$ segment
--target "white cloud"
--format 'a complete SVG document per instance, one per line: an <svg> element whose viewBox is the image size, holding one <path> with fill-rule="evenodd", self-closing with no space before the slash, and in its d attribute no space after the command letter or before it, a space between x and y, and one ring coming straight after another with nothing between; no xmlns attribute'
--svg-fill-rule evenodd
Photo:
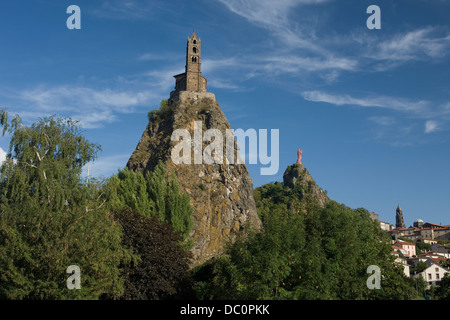
<svg viewBox="0 0 450 320"><path fill-rule="evenodd" d="M450 46L450 35L440 37L434 34L436 29L431 27L427 27L400 34L394 35L392 39L382 42L378 46L378 50L373 51L377 53L373 57L377 59L397 61L398 60L406 61L407 60L415 60L427 58L434 58L441 57L447 54L447 51Z"/></svg>
<svg viewBox="0 0 450 320"><path fill-rule="evenodd" d="M107 1L103 1L101 7L97 9L90 10L90 14L91 13L101 18L113 19L126 20L144 20L153 18L157 9L160 4L155 0L150 1L148 0L109 0Z"/></svg>
<svg viewBox="0 0 450 320"><path fill-rule="evenodd" d="M357 67L357 61L345 58L329 57L325 58L313 57L287 56L271 56L264 58L264 62L268 62L265 66L265 70L275 71L285 73L297 73L303 70L310 71L337 70L355 70Z"/></svg>
<svg viewBox="0 0 450 320"><path fill-rule="evenodd" d="M380 125L385 126L389 126L395 124L396 124L396 122L394 118L387 116L371 116L373 117L369 117L369 120Z"/></svg>
<svg viewBox="0 0 450 320"><path fill-rule="evenodd" d="M184 56L179 54L180 53L166 52L162 52L154 53L148 52L150 53L144 53L137 56L137 60L140 61L168 61L170 60L179 62L180 61L184 61L182 60L186 58Z"/></svg>
<svg viewBox="0 0 450 320"><path fill-rule="evenodd" d="M91 107L104 107L108 108L119 109L123 112L129 110L126 109L141 104L149 99L149 94L145 92L137 92L117 91L110 89L102 89L98 90L86 87L74 87L66 85L47 88L42 86L29 90L25 90L21 92L21 98L26 101L36 104L42 110L62 110L71 109L75 104L78 108Z"/></svg>
<svg viewBox="0 0 450 320"><path fill-rule="evenodd" d="M111 123L117 120L119 115L125 113L132 113L142 109L147 110L153 106L158 105L160 100L167 97L175 83L173 75L177 74L180 68L171 67L167 69L154 70L131 76L119 77L112 81L109 87L98 87L99 80L94 86L80 85L60 85L42 84L29 88L18 90L9 89L8 94L0 93L3 98L3 104L7 106L9 110L19 114L25 123L31 123L40 118L52 115L67 117L80 121L84 128L96 128L101 127L106 123Z"/></svg>
<svg viewBox="0 0 450 320"><path fill-rule="evenodd" d="M233 90L237 90L241 89L241 87L235 83L227 79L221 79L217 77L215 77L210 80L208 80L208 87L216 88L220 89Z"/></svg>
<svg viewBox="0 0 450 320"><path fill-rule="evenodd" d="M431 133L439 130L440 129L438 123L436 121L432 120L427 120L425 123L425 133Z"/></svg>
<svg viewBox="0 0 450 320"><path fill-rule="evenodd" d="M202 62L202 73L212 73L217 70L226 69L232 67L238 67L244 64L242 60L242 59L235 58L213 59L204 59Z"/></svg>
<svg viewBox="0 0 450 320"><path fill-rule="evenodd" d="M424 115L430 113L429 107L430 103L424 100L414 101L401 98L384 96L358 98L347 95L342 95L330 94L319 91L307 91L302 94L305 100L316 102L323 102L340 106L343 105L350 105L364 107L374 107L390 109L399 111L410 112L417 114Z"/></svg>
<svg viewBox="0 0 450 320"><path fill-rule="evenodd" d="M303 70L312 72L325 69L363 72L368 71L385 71L409 62L434 60L446 56L450 51L450 35L440 27L423 27L418 29L395 33L390 36L375 34L368 35L367 32L350 30L350 35L335 34L331 32L321 35L319 42L316 33L316 29L320 29L321 25L320 19L315 19L309 16L310 11L304 10L305 5L315 5L327 2L319 0L282 0L278 1L266 0L217 0L232 12L244 18L251 23L265 29L276 39L280 40L283 45L272 50L272 56L268 56L266 60L273 60L275 65L263 65L267 68L277 69L281 73ZM331 82L335 81L340 73L328 73L324 81ZM319 6L314 14L318 15L321 9Z"/></svg>
<svg viewBox="0 0 450 320"><path fill-rule="evenodd" d="M277 28L288 23L288 13L295 7L300 5L315 4L325 2L329 0L279 0L275 1L271 0L217 0L227 6L228 9L234 13L239 15L254 23L259 23L267 27Z"/></svg>
<svg viewBox="0 0 450 320"><path fill-rule="evenodd" d="M351 37L354 42L355 51L359 54L361 64L366 64L371 65L373 70L378 71L386 71L407 63L418 61L432 62L448 55L450 48L450 35L442 30L438 27L427 27L396 33L388 38L375 37L370 37L365 33L353 33Z"/></svg>
<svg viewBox="0 0 450 320"><path fill-rule="evenodd" d="M5 152L0 146L0 166L6 159L7 152Z"/></svg>
<svg viewBox="0 0 450 320"><path fill-rule="evenodd" d="M278 39L282 41L284 45L284 49L290 50L295 49L303 49L323 55L327 55L329 53L312 38L308 34L305 30L310 28L310 25L300 23L296 21L292 21L289 16L295 8L300 6L317 4L326 2L332 0L279 0L275 1L271 0L217 0L226 6L232 12L246 19L251 23L266 29Z"/></svg>
<svg viewBox="0 0 450 320"><path fill-rule="evenodd" d="M393 115L380 115L368 117L368 120L378 125L375 132L375 137L378 141L382 140L391 145L411 145L415 143L425 143L421 136L423 132L427 134L443 130L444 125L447 126L450 121L449 115L450 111L449 104L434 106L431 102L423 100L414 100L395 97L384 96L368 97L355 97L348 95L331 94L319 91L307 91L302 94L305 100L315 102L321 102L341 106L347 105L365 108L377 108L397 111L402 113L403 117L397 120ZM424 131L420 130L416 119L425 120Z"/></svg>
<svg viewBox="0 0 450 320"><path fill-rule="evenodd" d="M20 116L25 120L30 116L42 115L47 116L55 114L59 116L70 116L75 120L79 120L84 128L92 128L101 126L103 122L109 123L115 121L117 114L134 112L136 108L147 106L155 98L155 94L148 91L131 90L95 89L87 87L75 87L67 85L54 86L54 87L41 85L32 89L21 90L18 94L18 99L17 104L27 106L24 111L19 112ZM37 118L32 118L33 122Z"/></svg>

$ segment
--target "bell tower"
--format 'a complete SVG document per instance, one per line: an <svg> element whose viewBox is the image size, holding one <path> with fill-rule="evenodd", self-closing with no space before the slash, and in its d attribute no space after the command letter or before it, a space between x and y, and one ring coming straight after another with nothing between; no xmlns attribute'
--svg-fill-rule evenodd
<svg viewBox="0 0 450 320"><path fill-rule="evenodd" d="M185 73L179 74L175 76L176 81L175 90L172 95L178 92L184 91L195 92L206 92L206 88L207 80L202 76L201 71L201 40L196 34L194 30L191 36L187 38L186 54L186 58Z"/></svg>
<svg viewBox="0 0 450 320"><path fill-rule="evenodd" d="M205 81L201 74L201 41L196 34L194 30L190 38L189 36L187 41L186 62L186 91L206 92L206 78Z"/></svg>
<svg viewBox="0 0 450 320"><path fill-rule="evenodd" d="M197 36L194 30L190 38L189 36L187 42L186 65L186 72L191 72L200 73L201 71L201 41Z"/></svg>
<svg viewBox="0 0 450 320"><path fill-rule="evenodd" d="M405 226L403 214L401 207L400 208L399 204L396 210L396 227L399 228L405 228Z"/></svg>

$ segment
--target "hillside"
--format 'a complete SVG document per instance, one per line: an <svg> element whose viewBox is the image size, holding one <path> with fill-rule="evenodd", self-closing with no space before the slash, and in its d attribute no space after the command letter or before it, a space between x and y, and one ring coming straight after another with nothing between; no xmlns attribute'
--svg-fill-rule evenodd
<svg viewBox="0 0 450 320"><path fill-rule="evenodd" d="M191 203L195 210L193 216L193 229L191 235L194 241L192 266L198 265L222 253L225 246L229 241L233 241L241 233L245 233L248 228L261 229L261 223L258 217L253 196L253 183L249 175L245 164L229 164L224 161L210 164L195 164L194 158L196 151L192 152L190 156L191 164L174 164L171 157L172 150L180 142L171 140L172 133L178 129L186 129L194 138L194 132L199 126L201 131L196 133L204 134L209 128L219 130L225 137L230 126L213 95L209 93L185 93L178 102L171 104L164 100L160 109L149 112L149 122L135 150L128 161L127 166L132 171L143 173L153 170L159 161L163 161L169 173L174 170L182 192L190 195ZM234 143L234 151L238 156L238 145ZM227 153L225 143L223 143L223 154Z"/></svg>

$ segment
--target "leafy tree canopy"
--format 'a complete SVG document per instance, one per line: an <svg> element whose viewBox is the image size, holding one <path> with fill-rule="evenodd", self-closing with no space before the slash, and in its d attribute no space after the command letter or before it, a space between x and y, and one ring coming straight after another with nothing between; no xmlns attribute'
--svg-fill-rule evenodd
<svg viewBox="0 0 450 320"><path fill-rule="evenodd" d="M245 238L240 239L228 248L226 254L212 263L194 270L194 275L197 280L196 289L200 297L207 299L379 299L408 299L417 296L413 282L403 274L403 268L393 262L394 258L391 254L391 246L388 235L375 223L370 219L368 210L362 208L354 210L331 200L323 209L306 197L299 201L297 191L284 186L280 183L270 183L255 190L255 199L263 224L263 232L252 234ZM372 265L379 266L382 275L381 288L370 290L367 286L367 268Z"/></svg>
<svg viewBox="0 0 450 320"><path fill-rule="evenodd" d="M120 171L109 180L108 188L110 193L111 206L118 209L126 207L137 210L141 214L148 217L153 216L160 220L159 221L166 222L172 225L175 231L181 234L183 240L187 240L185 245L187 249L192 243L188 238L192 228L192 214L194 209L190 203L190 197L186 194L182 194L174 171L171 175L167 174L164 164L161 161L156 167L153 172L149 172L145 175L131 171L126 168Z"/></svg>
<svg viewBox="0 0 450 320"><path fill-rule="evenodd" d="M131 253L121 247L121 229L107 212L100 182L84 185L80 177L84 165L95 158L100 147L87 141L81 134L81 127L73 120L51 117L42 119L28 127L23 125L21 119L17 116L9 123L7 114L3 109L0 119L4 129L3 134L7 132L11 135L11 142L6 161L2 165L0 175L0 298L19 299L96 299L106 293L118 297L122 291L122 285L119 276L119 264L130 260ZM66 281L69 276L65 270L73 264L81 268L81 290L69 290L66 285Z"/></svg>
<svg viewBox="0 0 450 320"><path fill-rule="evenodd" d="M124 293L121 299L136 300L182 299L192 298L191 281L188 264L190 254L179 245L181 235L175 232L170 224L160 221L155 217L146 217L135 210L125 207L114 214L116 218L120 223L124 231L123 245L132 249L138 257L138 261L124 267L122 275L124 282Z"/></svg>

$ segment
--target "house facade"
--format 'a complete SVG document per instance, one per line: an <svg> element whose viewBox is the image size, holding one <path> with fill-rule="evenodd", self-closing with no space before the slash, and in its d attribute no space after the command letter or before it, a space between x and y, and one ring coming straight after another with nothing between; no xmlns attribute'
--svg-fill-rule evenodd
<svg viewBox="0 0 450 320"><path fill-rule="evenodd" d="M424 270L424 271L417 274L412 277L421 277L425 280L428 285L438 285L439 283L446 274L450 274L450 270L447 269L436 263L434 263Z"/></svg>
<svg viewBox="0 0 450 320"><path fill-rule="evenodd" d="M412 257L416 255L416 247L414 243L402 241L396 241L394 244L394 246L402 248L406 253L405 256L410 257Z"/></svg>

